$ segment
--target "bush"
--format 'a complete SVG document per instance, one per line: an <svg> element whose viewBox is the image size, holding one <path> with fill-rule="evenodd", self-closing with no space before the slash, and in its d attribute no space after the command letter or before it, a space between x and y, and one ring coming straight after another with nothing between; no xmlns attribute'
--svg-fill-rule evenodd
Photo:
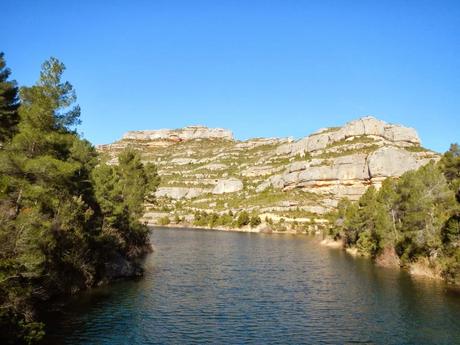
<svg viewBox="0 0 460 345"><path fill-rule="evenodd" d="M233 221L233 215L230 215L230 213L228 214L224 214L220 216L219 217L217 221L216 225L225 226L231 226L231 225Z"/></svg>
<svg viewBox="0 0 460 345"><path fill-rule="evenodd" d="M244 226L249 224L250 222L250 217L247 211L242 211L238 216L236 223L237 227L240 228Z"/></svg>
<svg viewBox="0 0 460 345"><path fill-rule="evenodd" d="M182 222L182 219L179 215L175 214L174 217L174 223L177 224L178 224Z"/></svg>
<svg viewBox="0 0 460 345"><path fill-rule="evenodd" d="M208 224L208 215L205 211L199 212L199 211L194 214L194 220L193 224L197 226L207 226Z"/></svg>
<svg viewBox="0 0 460 345"><path fill-rule="evenodd" d="M163 225L162 226L170 224L170 220L168 216L163 216L165 217L161 217L158 221L159 225Z"/></svg>
<svg viewBox="0 0 460 345"><path fill-rule="evenodd" d="M212 227L219 226L229 226L233 223L233 218L230 214L226 214L220 215L216 213L211 213L209 214L204 211L200 211L202 212L196 212L194 216L194 220L193 224L197 226L208 226L212 228Z"/></svg>
<svg viewBox="0 0 460 345"><path fill-rule="evenodd" d="M251 216L249 224L250 224L251 228L257 227L257 226L261 224L261 220L259 216L254 215L252 216Z"/></svg>

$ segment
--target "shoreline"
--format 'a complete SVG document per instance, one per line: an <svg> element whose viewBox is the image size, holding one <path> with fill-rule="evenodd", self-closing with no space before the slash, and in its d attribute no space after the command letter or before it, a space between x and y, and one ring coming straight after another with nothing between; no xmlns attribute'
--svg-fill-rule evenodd
<svg viewBox="0 0 460 345"><path fill-rule="evenodd" d="M341 250L352 257L361 257L370 259L375 266L388 268L402 270L408 273L412 278L428 280L445 283L448 288L460 289L460 285L450 284L445 281L439 274L425 264L420 260L406 267L394 264L388 265L382 265L368 257L357 252L357 248L344 248L344 243L327 237L320 239L318 237L318 244L325 247L338 250ZM264 227L251 228L247 226L240 228L214 227L205 227L186 224L170 224L166 225L148 224L146 225L152 229L178 229L205 230L210 231L233 232L245 233L268 234L301 235L320 237L321 233L312 233L298 232L293 230L279 231L274 230L264 231Z"/></svg>
<svg viewBox="0 0 460 345"><path fill-rule="evenodd" d="M198 226L191 224L169 224L165 225L151 224L146 223L148 227L157 229L166 228L188 229L197 230L208 230L212 231L233 232L247 233L268 234L278 234L301 235L318 235L314 233L311 234L303 232L299 232L295 230L291 230L279 231L259 226L255 228L250 228L249 226L245 226L241 228L216 227L212 227Z"/></svg>
<svg viewBox="0 0 460 345"><path fill-rule="evenodd" d="M359 253L357 247L345 248L343 242L334 240L330 238L325 238L319 244L333 249L338 249L342 250L352 257L359 257L366 258L372 261L373 264L379 267L402 270L407 273L412 277L419 279L429 280L444 283L448 288L460 289L460 285L448 283L435 268L429 267L429 263L427 258L421 258L415 262L411 263L407 266L404 266L399 263L392 262L391 264L381 264L379 257L373 259L369 256L363 255Z"/></svg>

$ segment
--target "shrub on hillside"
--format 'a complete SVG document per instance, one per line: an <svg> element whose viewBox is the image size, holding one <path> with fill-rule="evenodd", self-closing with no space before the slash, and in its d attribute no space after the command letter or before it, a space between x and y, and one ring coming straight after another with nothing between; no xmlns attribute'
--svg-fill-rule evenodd
<svg viewBox="0 0 460 345"><path fill-rule="evenodd" d="M243 212L239 213L236 223L237 227L240 228L244 226L249 224L250 222L250 217L247 211L241 211Z"/></svg>

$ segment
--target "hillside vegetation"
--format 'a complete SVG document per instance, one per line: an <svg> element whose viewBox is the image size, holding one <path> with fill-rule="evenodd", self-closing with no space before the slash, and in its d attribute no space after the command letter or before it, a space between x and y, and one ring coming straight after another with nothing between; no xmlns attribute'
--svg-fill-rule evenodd
<svg viewBox="0 0 460 345"><path fill-rule="evenodd" d="M285 231L307 232L320 230L326 221L326 214L334 210L343 197L356 201L371 185L378 188L386 177L396 177L440 158L438 154L422 147L416 131L403 126L388 124L372 117L365 117L338 127L323 129L299 140L287 138L258 138L240 141L234 139L229 130L192 126L174 130L152 130L127 132L122 139L112 144L99 146L98 150L105 155L111 164L116 164L119 151L127 147L135 147L141 154L143 162L155 162L162 178L154 203L147 203L144 218L150 225L161 225L172 224L231 228L240 227L237 221L240 213L244 211L261 219L261 223L253 227L254 231L266 229Z"/></svg>
<svg viewBox="0 0 460 345"><path fill-rule="evenodd" d="M438 164L431 163L416 170L407 172L398 179L390 178L386 179L378 191L371 186L357 202L350 202L347 198L341 201L336 212L332 212L329 233L335 240L342 240L345 247L363 255L370 256L382 264L408 267L412 273L440 277L450 282L460 284L460 148L455 143L444 155Z"/></svg>

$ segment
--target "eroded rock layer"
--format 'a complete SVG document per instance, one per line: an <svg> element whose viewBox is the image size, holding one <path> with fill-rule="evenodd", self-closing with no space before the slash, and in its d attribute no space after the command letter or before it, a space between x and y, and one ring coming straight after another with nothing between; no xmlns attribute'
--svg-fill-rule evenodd
<svg viewBox="0 0 460 345"><path fill-rule="evenodd" d="M390 124L372 117L366 117L350 122L341 127L322 129L297 141L287 138L260 138L243 141L234 140L231 132L223 129L212 129L201 126L192 126L174 130L135 131L126 133L121 140L109 145L101 145L98 149L108 155L111 163L116 164L118 152L130 144L140 150L145 161L151 161L157 164L162 181L157 193L158 201L156 205L147 205L151 218L174 214L190 218L194 212L201 210L223 213L230 210L234 212L244 209L275 218L300 221L319 217L334 208L341 198L358 199L370 185L380 186L386 177L397 177L407 171L412 170L439 158L438 154L422 147L417 132L411 128Z"/></svg>

